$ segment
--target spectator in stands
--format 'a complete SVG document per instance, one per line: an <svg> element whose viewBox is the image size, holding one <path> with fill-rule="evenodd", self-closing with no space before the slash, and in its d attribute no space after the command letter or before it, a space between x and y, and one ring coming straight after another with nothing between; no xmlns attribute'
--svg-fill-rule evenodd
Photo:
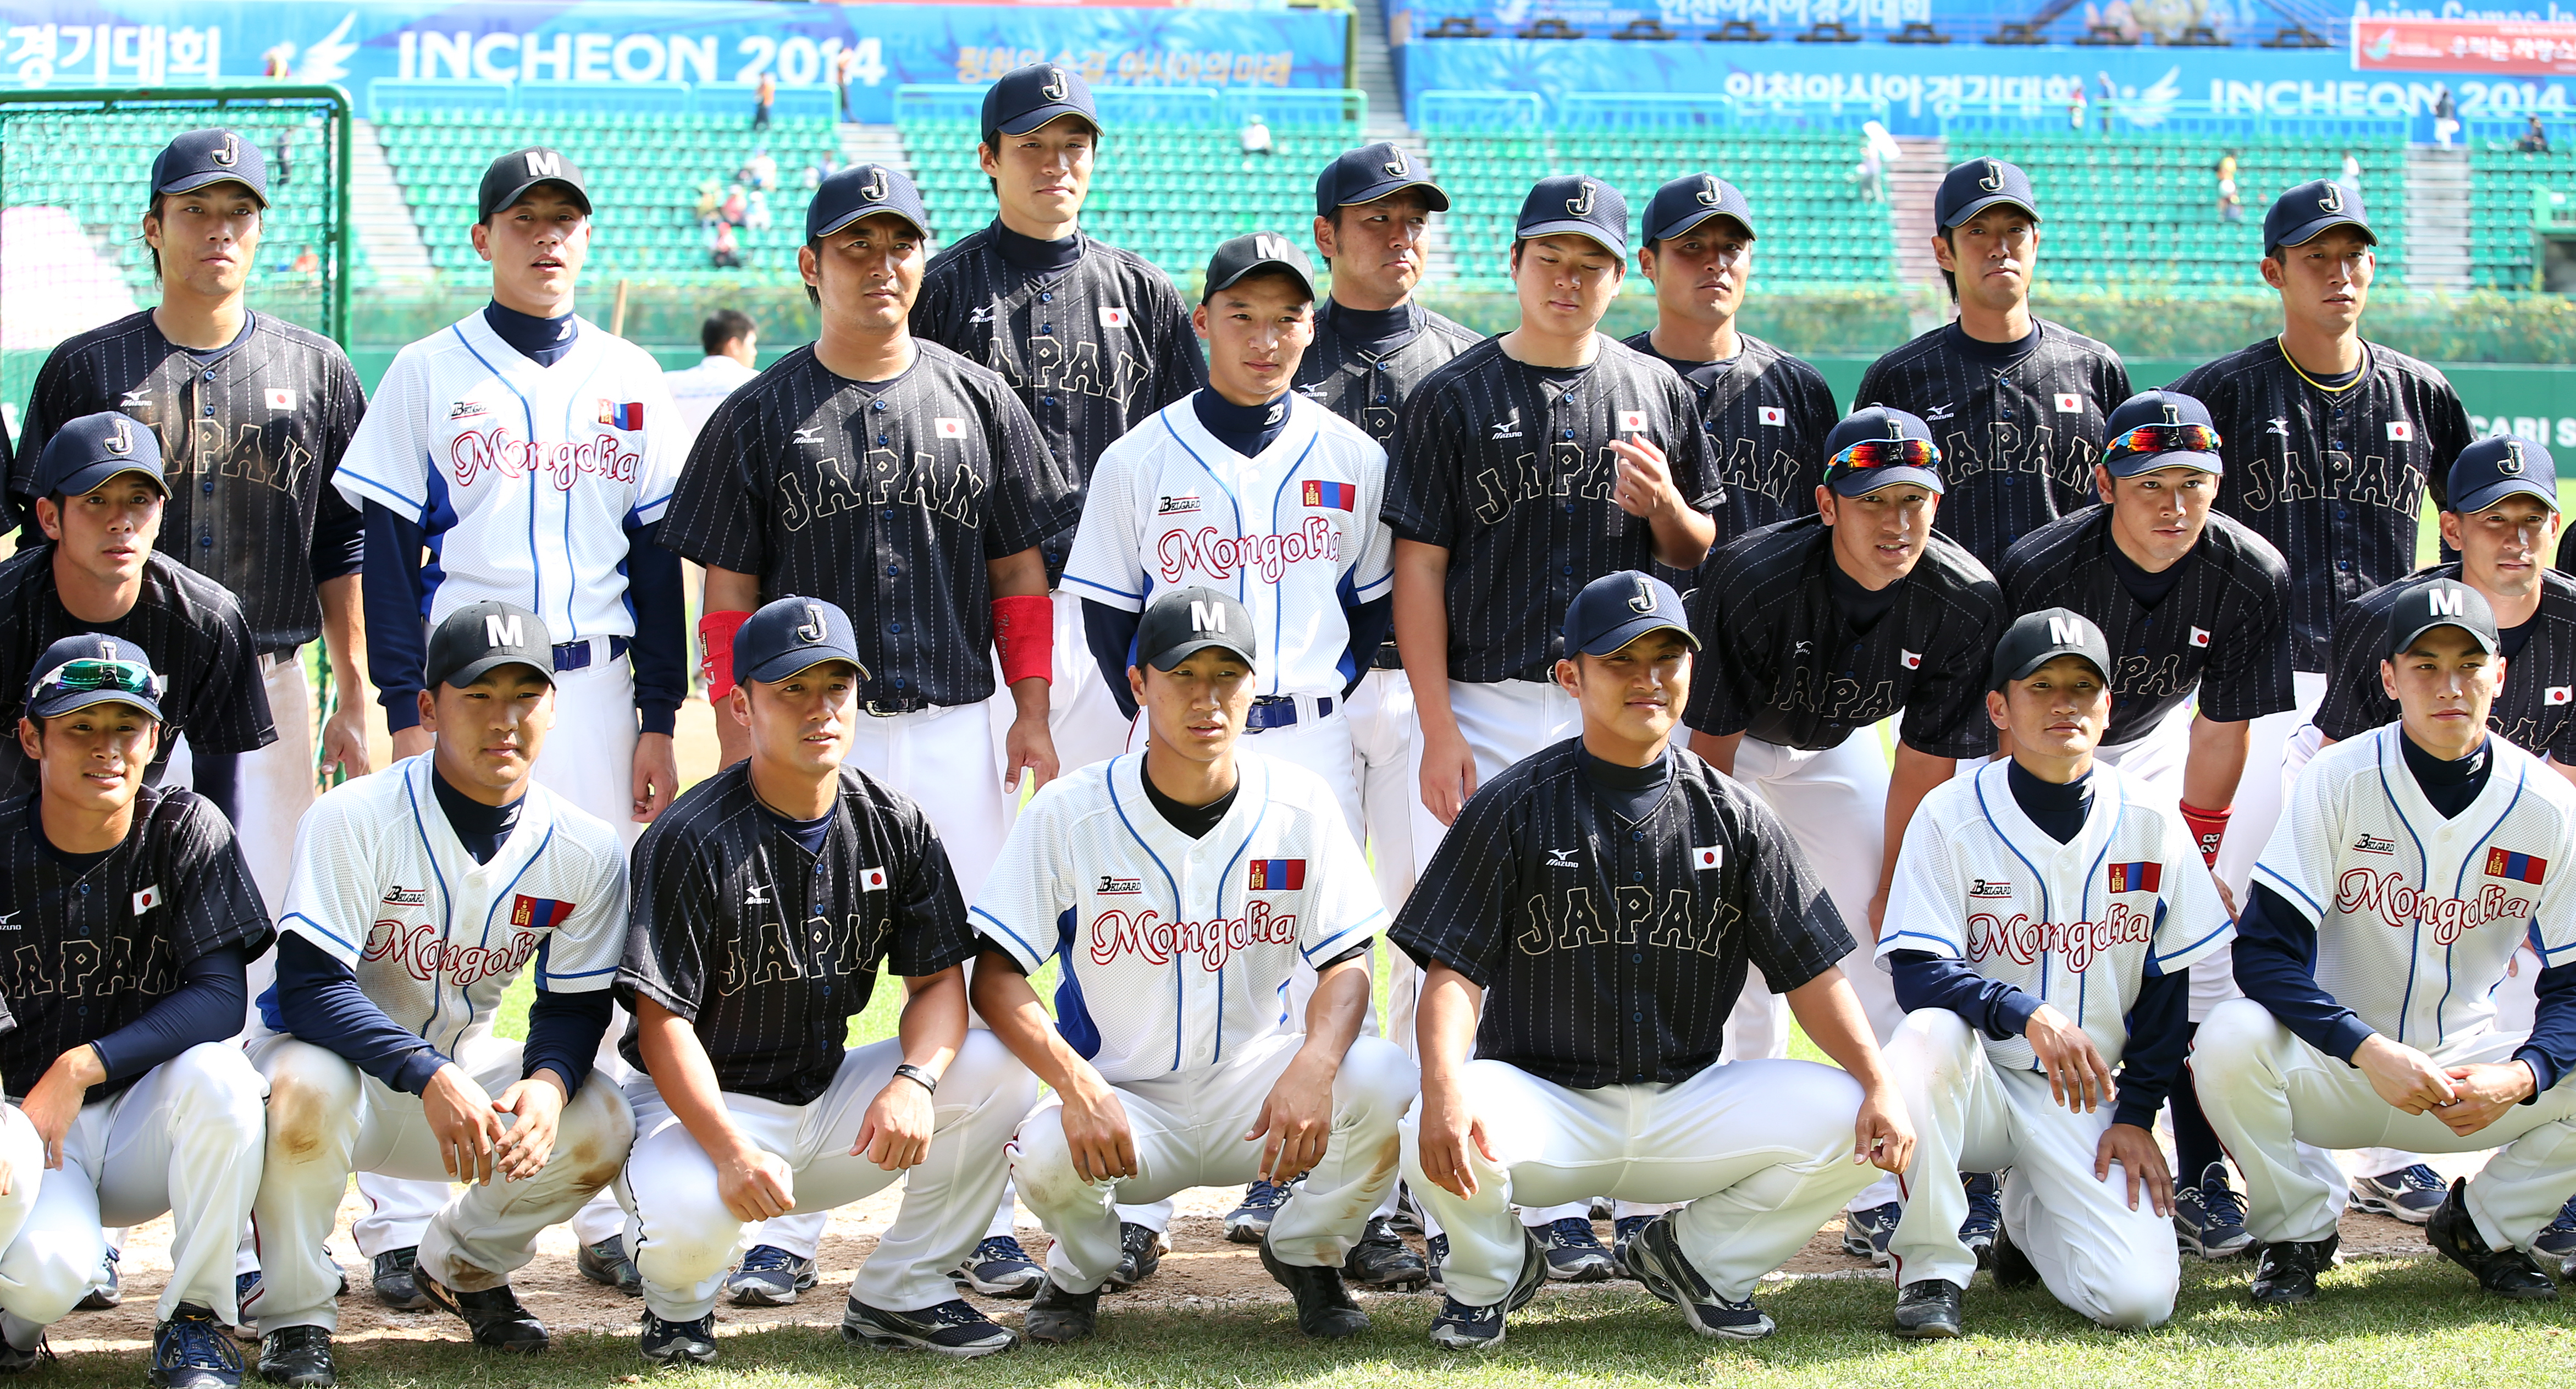
<svg viewBox="0 0 2576 1389"><path fill-rule="evenodd" d="M291 68L292 58L296 50L292 42L280 42L262 53L263 76L273 79L286 79L292 75Z"/></svg>
<svg viewBox="0 0 2576 1389"><path fill-rule="evenodd" d="M2085 81L2078 76L2072 80L2068 107L2071 130L2079 135L2085 130L2088 100Z"/></svg>
<svg viewBox="0 0 2576 1389"><path fill-rule="evenodd" d="M749 194L742 226L747 230L768 230L772 225L772 216L767 192L755 190Z"/></svg>
<svg viewBox="0 0 2576 1389"><path fill-rule="evenodd" d="M818 188L822 180L841 167L837 151L826 151L816 164L808 166L802 177L803 186L809 190Z"/></svg>
<svg viewBox="0 0 2576 1389"><path fill-rule="evenodd" d="M744 181L753 191L766 192L776 188L777 162L764 147L757 147L743 169Z"/></svg>
<svg viewBox="0 0 2576 1389"><path fill-rule="evenodd" d="M710 249L712 267L718 269L739 269L742 263L739 252L739 246L733 224L728 221L719 221L716 226Z"/></svg>
<svg viewBox="0 0 2576 1389"><path fill-rule="evenodd" d="M290 126L280 130L275 157L271 160L272 186L282 186L291 183L295 153L299 131L297 127Z"/></svg>
<svg viewBox="0 0 2576 1389"><path fill-rule="evenodd" d="M755 113L752 124L753 130L766 130L770 125L776 92L776 83L773 73L763 72L757 82L755 94Z"/></svg>
<svg viewBox="0 0 2576 1389"><path fill-rule="evenodd" d="M1267 159L1274 155L1274 144L1271 131L1258 113L1248 114L1240 133L1240 146L1246 158L1246 168L1250 168L1250 160L1255 157Z"/></svg>
<svg viewBox="0 0 2576 1389"><path fill-rule="evenodd" d="M702 230L711 232L713 225L720 217L723 198L723 185L716 178L708 177L700 181L696 187L696 199L694 207L694 215Z"/></svg>
<svg viewBox="0 0 2576 1389"><path fill-rule="evenodd" d="M2527 128L2517 141L2516 150L2526 153L2546 154L2551 151L2550 141L2538 116L2534 114L2527 117Z"/></svg>
<svg viewBox="0 0 2576 1389"><path fill-rule="evenodd" d="M747 194L742 185L737 183L728 188L719 210L718 219L720 223L731 226L743 225L748 213Z"/></svg>
<svg viewBox="0 0 2576 1389"><path fill-rule="evenodd" d="M304 245L290 266L291 273L308 279L318 276L321 269L321 262L312 245Z"/></svg>
<svg viewBox="0 0 2576 1389"><path fill-rule="evenodd" d="M832 65L832 73L837 95L837 106L842 120L851 121L856 119L850 105L850 91L856 67L855 49L845 46L836 53Z"/></svg>
<svg viewBox="0 0 2576 1389"><path fill-rule="evenodd" d="M2242 221L2240 193L2237 181L2238 157L2235 150L2229 149L2223 153L2216 166L2218 201L2218 212L2224 222L2237 223Z"/></svg>
<svg viewBox="0 0 2576 1389"><path fill-rule="evenodd" d="M663 381L670 391L687 435L682 447L684 453L717 405L730 393L756 376L758 343L756 327L752 319L737 309L723 308L707 316L701 327L701 344L706 356L697 366L664 374Z"/></svg>
<svg viewBox="0 0 2576 1389"><path fill-rule="evenodd" d="M2343 152L2339 180L2345 187L2357 192L2361 190L2363 169L2354 152L2348 149Z"/></svg>
<svg viewBox="0 0 2576 1389"><path fill-rule="evenodd" d="M2460 129L2454 99L2446 84L2437 86L2437 94L2434 107L2434 129L2438 146L2448 149Z"/></svg>

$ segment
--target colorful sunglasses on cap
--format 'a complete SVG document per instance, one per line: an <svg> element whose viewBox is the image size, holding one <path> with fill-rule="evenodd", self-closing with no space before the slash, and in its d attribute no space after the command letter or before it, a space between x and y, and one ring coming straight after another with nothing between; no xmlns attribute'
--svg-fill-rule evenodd
<svg viewBox="0 0 2576 1389"><path fill-rule="evenodd" d="M1905 438L1898 439L1872 438L1858 441L1834 455L1827 465L1830 473L1845 473L1877 468L1900 467L1938 468L1942 456L1937 445L1928 439Z"/></svg>
<svg viewBox="0 0 2576 1389"><path fill-rule="evenodd" d="M35 684L40 694L47 690L83 692L111 691L137 695L156 700L164 689L165 681L142 662L95 658L83 658L60 665L42 675Z"/></svg>
<svg viewBox="0 0 2576 1389"><path fill-rule="evenodd" d="M2219 432L2211 425L2192 423L2151 423L2137 426L2114 438L2105 445L2105 459L2136 455L2155 455L2171 453L2215 453L2221 442Z"/></svg>

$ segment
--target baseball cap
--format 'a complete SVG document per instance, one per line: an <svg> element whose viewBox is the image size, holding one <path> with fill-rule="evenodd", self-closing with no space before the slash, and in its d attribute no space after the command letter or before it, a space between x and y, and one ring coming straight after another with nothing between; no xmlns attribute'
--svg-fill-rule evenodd
<svg viewBox="0 0 2576 1389"><path fill-rule="evenodd" d="M182 132L155 157L151 172L151 188L157 195L196 191L227 180L243 183L264 208L267 204L265 158L256 142L228 129L212 128Z"/></svg>
<svg viewBox="0 0 2576 1389"><path fill-rule="evenodd" d="M1948 229L1968 220L1991 206L2007 203L2019 206L2037 220L2040 216L2034 191L2026 173L2013 163L1991 158L1975 158L1959 163L1946 172L1935 194L1934 207L1937 228Z"/></svg>
<svg viewBox="0 0 2576 1389"><path fill-rule="evenodd" d="M1667 582L1638 570L1618 570L1595 579L1578 592L1566 611L1562 633L1565 652L1603 656L1612 654L1645 634L1662 629L1678 631L1695 651L1702 645L1690 628L1681 596Z"/></svg>
<svg viewBox="0 0 2576 1389"><path fill-rule="evenodd" d="M1082 116L1097 129L1102 125L1090 89L1079 73L1053 64L1031 64L1008 71L987 90L981 107L981 129L988 138L994 134L1023 135L1067 114Z"/></svg>
<svg viewBox="0 0 2576 1389"><path fill-rule="evenodd" d="M2389 656L2402 655L2422 633L2440 626L2456 626L2469 633L2486 653L2493 655L2500 650L2500 635L2489 603L2474 589L2453 579L2437 578L2402 591L2391 612Z"/></svg>
<svg viewBox="0 0 2576 1389"><path fill-rule="evenodd" d="M145 477L167 494L162 453L154 431L120 412L104 411L78 417L66 424L47 441L40 454L33 482L34 495L40 497L77 496L89 493L121 473L132 472Z"/></svg>
<svg viewBox="0 0 2576 1389"><path fill-rule="evenodd" d="M1642 225L1646 241L1657 242L1680 236L1713 216L1731 217L1741 225L1749 237L1756 234L1748 201L1739 189L1709 172L1680 177L1663 184L1652 197Z"/></svg>
<svg viewBox="0 0 2576 1389"><path fill-rule="evenodd" d="M1409 188L1421 188L1431 211L1446 212L1451 200L1432 180L1427 170L1413 163L1404 150L1390 142L1378 142L1345 152L1326 167L1316 182L1316 215L1329 218L1338 207L1377 201Z"/></svg>
<svg viewBox="0 0 2576 1389"><path fill-rule="evenodd" d="M761 606L736 632L733 648L734 680L775 682L831 660L846 661L856 668L862 682L873 678L858 654L852 625L845 611L827 600L787 595Z"/></svg>
<svg viewBox="0 0 2576 1389"><path fill-rule="evenodd" d="M1284 270L1293 276L1309 301L1316 299L1311 262L1292 240L1276 233L1264 232L1233 237L1221 243L1212 254L1207 267L1202 304L1213 298L1217 293L1251 275L1268 270Z"/></svg>
<svg viewBox="0 0 2576 1389"><path fill-rule="evenodd" d="M887 212L905 218L925 239L930 233L930 222L922 198L912 181L902 172L880 164L868 163L839 169L819 181L806 213L806 237L808 241L838 233L865 216Z"/></svg>
<svg viewBox="0 0 2576 1389"><path fill-rule="evenodd" d="M1939 473L1941 454L1926 423L1916 415L1884 406L1866 406L1835 425L1826 442L1827 464L1824 480L1838 496L1857 496L1899 483L1921 484L1939 496L1945 489Z"/></svg>
<svg viewBox="0 0 2576 1389"><path fill-rule="evenodd" d="M424 670L427 687L468 687L499 666L515 663L529 666L552 681L555 670L549 631L541 617L526 609L500 600L482 600L460 608L443 618L431 633Z"/></svg>
<svg viewBox="0 0 2576 1389"><path fill-rule="evenodd" d="M2449 511L2465 516L2490 508L2513 494L2527 494L2539 498L2554 511L2559 509L2554 459L2542 443L2519 436L2482 438L2462 451L2448 474Z"/></svg>
<svg viewBox="0 0 2576 1389"><path fill-rule="evenodd" d="M2216 451L2221 442L2207 407L2194 397L2167 390L2140 391L2116 408L2107 419L2103 465L2112 476L2126 478L2168 467L2192 467L2215 475L2224 472L2221 457Z"/></svg>
<svg viewBox="0 0 2576 1389"><path fill-rule="evenodd" d="M1257 659L1257 635L1249 610L1232 596L1200 585L1165 590L1152 599L1142 612L1135 648L1142 663L1167 672L1200 650L1215 647L1233 652L1251 666Z"/></svg>
<svg viewBox="0 0 2576 1389"><path fill-rule="evenodd" d="M487 221L498 212L509 208L537 184L550 182L561 185L586 216L594 210L580 170L569 157L550 147L534 146L506 153L490 163L481 179L478 195L478 221Z"/></svg>
<svg viewBox="0 0 2576 1389"><path fill-rule="evenodd" d="M1596 241L1624 261L1627 254L1628 215L1624 196L1608 182L1582 175L1553 175L1539 180L1524 199L1513 234L1516 241L1564 233L1580 234Z"/></svg>
<svg viewBox="0 0 2576 1389"><path fill-rule="evenodd" d="M95 633L81 633L53 641L36 664L26 692L26 716L36 719L49 718L102 703L119 702L134 706L158 722L163 717L158 701L166 688L166 680L155 672L145 651L136 643Z"/></svg>
<svg viewBox="0 0 2576 1389"><path fill-rule="evenodd" d="M2000 691L2013 681L2028 679L2050 661L2066 654L2085 658L2106 681L2111 662L2106 638L2094 621L2068 608L2053 607L2022 615L2009 626L1998 641L1991 668L1990 689Z"/></svg>
<svg viewBox="0 0 2576 1389"><path fill-rule="evenodd" d="M2320 179L2298 185L2279 195L2265 215L2262 238L2267 254L2279 247L2301 245L2335 226L2351 225L2375 246L2377 239L2369 227L2360 191L2331 180Z"/></svg>

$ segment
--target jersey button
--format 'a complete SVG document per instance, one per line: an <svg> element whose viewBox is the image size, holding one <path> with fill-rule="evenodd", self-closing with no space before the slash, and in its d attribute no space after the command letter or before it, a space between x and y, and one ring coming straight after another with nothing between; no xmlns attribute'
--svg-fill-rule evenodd
<svg viewBox="0 0 2576 1389"><path fill-rule="evenodd" d="M1052 303L1052 293L1041 293L1040 299L1042 303Z"/></svg>
<svg viewBox="0 0 2576 1389"><path fill-rule="evenodd" d="M211 495L215 489L215 483L210 479L202 483L202 490L204 494Z"/></svg>
<svg viewBox="0 0 2576 1389"><path fill-rule="evenodd" d="M1383 405L1388 403L1389 397L1383 394L1379 394L1375 399L1375 403Z"/></svg>
<svg viewBox="0 0 2576 1389"><path fill-rule="evenodd" d="M888 572L889 576L899 576L901 572L899 565L888 565Z"/></svg>
<svg viewBox="0 0 2576 1389"><path fill-rule="evenodd" d="M1569 429L1562 432L1563 439L1571 440L1575 438L1575 432ZM212 414L210 408L208 414Z"/></svg>
<svg viewBox="0 0 2576 1389"><path fill-rule="evenodd" d="M872 401L870 407L872 411L881 412L885 411L887 407L886 403L882 398Z"/></svg>
<svg viewBox="0 0 2576 1389"><path fill-rule="evenodd" d="M89 884L84 883L78 886L78 895L90 895L91 888Z"/></svg>
<svg viewBox="0 0 2576 1389"><path fill-rule="evenodd" d="M1053 395L1042 397L1042 403L1050 407L1055 406L1057 402Z"/></svg>
<svg viewBox="0 0 2576 1389"><path fill-rule="evenodd" d="M894 681L895 687L899 690L906 688L907 683L906 678L898 676Z"/></svg>
<svg viewBox="0 0 2576 1389"><path fill-rule="evenodd" d="M1632 830L1632 840L1641 842L1644 837L1642 830Z"/></svg>
<svg viewBox="0 0 2576 1389"><path fill-rule="evenodd" d="M1570 576L1573 571L1571 565L1562 566L1562 574Z"/></svg>
<svg viewBox="0 0 2576 1389"><path fill-rule="evenodd" d="M1051 334L1051 324L1046 324L1042 323L1039 328L1040 334Z"/></svg>
<svg viewBox="0 0 2576 1389"><path fill-rule="evenodd" d="M881 446L887 445L888 441L888 436L881 434L876 439L877 444Z"/></svg>
<svg viewBox="0 0 2576 1389"><path fill-rule="evenodd" d="M2348 560L2337 560L2337 569L2345 571L2349 571L2352 563Z"/></svg>
<svg viewBox="0 0 2576 1389"><path fill-rule="evenodd" d="M1642 1010L1632 1014L1632 1020L1642 1023L1643 1017Z"/></svg>
<svg viewBox="0 0 2576 1389"><path fill-rule="evenodd" d="M1642 953L1632 954L1632 963L1642 963Z"/></svg>
<svg viewBox="0 0 2576 1389"><path fill-rule="evenodd" d="M201 537L200 542L201 548L209 549L213 546L214 541L211 535Z"/></svg>
<svg viewBox="0 0 2576 1389"><path fill-rule="evenodd" d="M894 622L889 624L889 630L894 633L900 633L903 625L899 622Z"/></svg>
<svg viewBox="0 0 2576 1389"><path fill-rule="evenodd" d="M894 519L894 512L890 509L886 509L881 514L882 519L890 521Z"/></svg>
<svg viewBox="0 0 2576 1389"><path fill-rule="evenodd" d="M1643 875L1641 870L1632 870L1631 878L1633 882L1642 882Z"/></svg>

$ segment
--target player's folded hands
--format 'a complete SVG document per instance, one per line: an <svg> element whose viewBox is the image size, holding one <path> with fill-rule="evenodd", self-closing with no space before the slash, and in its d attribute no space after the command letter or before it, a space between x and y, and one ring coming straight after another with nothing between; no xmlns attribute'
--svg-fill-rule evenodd
<svg viewBox="0 0 2576 1389"><path fill-rule="evenodd" d="M535 1177L543 1168L559 1135L561 1115L567 1098L561 1082L550 1069L513 1085L492 1103L496 1114L511 1114L516 1120L498 1140L494 1155L494 1167L506 1181L524 1181Z"/></svg>
<svg viewBox="0 0 2576 1389"><path fill-rule="evenodd" d="M1078 1175L1089 1183L1126 1179L1138 1174L1137 1151L1132 1129L1115 1090L1094 1072L1059 1091L1062 1101L1061 1127Z"/></svg>
<svg viewBox="0 0 2576 1389"><path fill-rule="evenodd" d="M2447 1067L2445 1073L2452 1085L2454 1098L2450 1104L2437 1106L2431 1112L2456 1133L2465 1136L2485 1128L2532 1093L2536 1080L2529 1068L2520 1061L2499 1064L2470 1064Z"/></svg>
<svg viewBox="0 0 2576 1389"><path fill-rule="evenodd" d="M1332 1096L1333 1077L1329 1065L1302 1053L1282 1074L1267 1096L1254 1126L1242 1136L1246 1142L1267 1136L1258 1175L1264 1180L1285 1184L1321 1162L1331 1138L1333 1113Z"/></svg>
<svg viewBox="0 0 2576 1389"><path fill-rule="evenodd" d="M2073 1112L2092 1113L2109 1100L2112 1089L2111 1070L2088 1034L2055 1008L2044 1004L2031 1016L2024 1035L2049 1079L2052 1100Z"/></svg>
<svg viewBox="0 0 2576 1389"><path fill-rule="evenodd" d="M465 1184L488 1184L493 1174L495 1150L504 1133L501 1115L486 1091L452 1061L435 1072L422 1094L425 1118L435 1138L445 1170L454 1179Z"/></svg>
<svg viewBox="0 0 2576 1389"><path fill-rule="evenodd" d="M919 1164L926 1156L936 1121L931 1092L913 1080L897 1077L879 1092L867 1110L850 1152L854 1156L863 1156L884 1171L903 1171Z"/></svg>
<svg viewBox="0 0 2576 1389"><path fill-rule="evenodd" d="M2454 1088L2443 1070L2417 1049L2375 1033L2364 1040L2351 1057L2352 1065L2361 1070L2381 1100L2409 1114L2440 1113L2454 1101Z"/></svg>

